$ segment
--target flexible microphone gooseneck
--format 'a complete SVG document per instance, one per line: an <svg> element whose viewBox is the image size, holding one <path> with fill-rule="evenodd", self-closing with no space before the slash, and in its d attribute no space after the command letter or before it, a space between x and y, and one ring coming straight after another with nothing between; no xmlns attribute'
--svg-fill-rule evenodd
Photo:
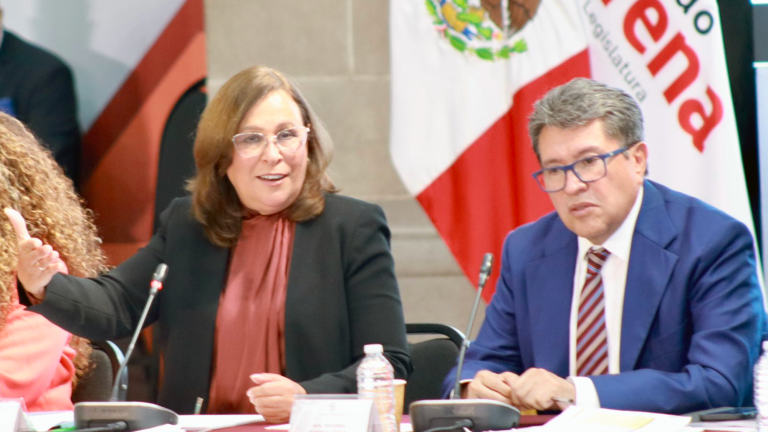
<svg viewBox="0 0 768 432"><path fill-rule="evenodd" d="M508 430L519 425L520 413L518 409L508 404L493 400L475 399L461 399L461 374L466 351L470 344L469 338L473 325L483 289L491 273L494 256L490 253L486 253L483 258L478 285L477 293L459 355L453 394L451 400L425 400L414 402L409 407L412 425L414 432L423 432L431 430L459 430L466 428L476 432L491 430Z"/></svg>
<svg viewBox="0 0 768 432"><path fill-rule="evenodd" d="M460 377L462 372L464 359L467 350L470 344L469 336L471 333L476 314L484 287L491 273L493 264L493 253L485 253L483 259L481 266L476 297L472 308L467 330L464 335L458 361L456 376L456 380L452 399L461 399L461 388Z"/></svg>
<svg viewBox="0 0 768 432"><path fill-rule="evenodd" d="M119 378L127 366L128 361L131 356L137 340L140 334L151 306L157 293L162 289L164 281L166 277L168 268L166 264L162 263L157 266L150 284L149 298L148 298L135 330L131 341L128 347L123 360L120 365L116 376ZM118 401L118 395L120 390L120 381L119 379L114 382L110 399L111 402Z"/></svg>
<svg viewBox="0 0 768 432"><path fill-rule="evenodd" d="M169 409L153 404L142 402L127 402L117 401L120 390L120 382L118 378L113 386L109 402L82 402L75 404L74 411L75 426L77 430L109 426L119 422L124 422L125 427L123 430L132 431L150 428L165 424L178 424L178 415ZM162 263L157 266L150 284L150 290L148 298L124 358L119 367L116 377L120 377L126 367L153 301L158 292L162 289L168 268L166 264Z"/></svg>

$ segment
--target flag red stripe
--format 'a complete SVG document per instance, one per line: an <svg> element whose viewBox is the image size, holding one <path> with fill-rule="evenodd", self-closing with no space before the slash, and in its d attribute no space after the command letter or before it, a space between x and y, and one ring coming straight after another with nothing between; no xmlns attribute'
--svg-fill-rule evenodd
<svg viewBox="0 0 768 432"><path fill-rule="evenodd" d="M104 248L112 263L118 264L129 250L123 247L125 243L131 243L135 251L150 239L152 232L157 174L161 142L166 120L181 96L194 84L205 76L205 36L201 31L190 42L176 62L166 72L160 83L147 99L95 168L91 176L83 186L83 195L96 215L95 219L104 243ZM111 244L122 244L114 251ZM112 252L119 249L117 254Z"/></svg>
<svg viewBox="0 0 768 432"><path fill-rule="evenodd" d="M203 32L204 13L202 0L187 0L140 62L134 69L83 137L82 172L84 181L87 181L98 164L141 108L144 102L164 78L167 71L175 64L185 48L197 33Z"/></svg>
<svg viewBox="0 0 768 432"><path fill-rule="evenodd" d="M492 252L499 260L506 233L516 227L535 220L553 209L549 198L537 185L531 174L538 169L538 163L532 150L527 132L527 120L532 110L532 105L551 88L565 83L578 76L590 76L588 51L584 50L520 89L514 96L512 108L474 142L458 159L417 197L466 275L475 283L484 252ZM495 265L491 282L483 293L484 300L489 301L495 289L495 282L498 277L500 265Z"/></svg>

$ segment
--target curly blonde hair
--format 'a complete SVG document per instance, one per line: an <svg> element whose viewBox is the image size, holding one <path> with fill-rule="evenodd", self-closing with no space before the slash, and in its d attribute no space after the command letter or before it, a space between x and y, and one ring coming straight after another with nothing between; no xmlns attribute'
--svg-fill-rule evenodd
<svg viewBox="0 0 768 432"><path fill-rule="evenodd" d="M20 212L27 222L27 227L31 236L38 238L58 251L62 260L66 263L70 274L81 277L94 277L108 270L91 212L83 207L80 199L74 190L72 181L67 178L48 150L44 149L22 123L4 113L0 113L0 208L12 208ZM0 329L4 326L13 301L17 260L17 240L16 235L8 219L1 216L0 230L2 245L0 249ZM81 376L88 368L89 345L86 340L73 336L70 343L77 353L75 360L76 377Z"/></svg>

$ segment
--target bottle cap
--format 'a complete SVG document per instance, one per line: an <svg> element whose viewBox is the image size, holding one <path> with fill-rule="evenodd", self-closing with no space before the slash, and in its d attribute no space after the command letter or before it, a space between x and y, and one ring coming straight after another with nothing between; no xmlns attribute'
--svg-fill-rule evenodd
<svg viewBox="0 0 768 432"><path fill-rule="evenodd" d="M367 354L382 353L383 351L383 346L380 344L368 344L364 346L364 353Z"/></svg>

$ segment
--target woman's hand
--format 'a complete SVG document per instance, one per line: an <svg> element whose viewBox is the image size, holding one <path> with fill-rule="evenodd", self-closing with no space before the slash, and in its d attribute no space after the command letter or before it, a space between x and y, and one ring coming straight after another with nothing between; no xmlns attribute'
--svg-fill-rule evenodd
<svg viewBox="0 0 768 432"><path fill-rule="evenodd" d="M4 211L15 231L18 243L18 253L17 276L27 292L37 299L42 300L45 294L45 288L57 272L67 273L66 266L57 253L50 245L44 245L40 239L31 238L26 227L26 223L20 213L10 208L5 208Z"/></svg>
<svg viewBox="0 0 768 432"><path fill-rule="evenodd" d="M277 374L263 373L249 376L256 385L247 391L247 395L255 408L256 412L264 416L265 420L271 423L287 423L290 419L290 414L295 395L300 394L306 394L306 390L299 384L287 378Z"/></svg>

